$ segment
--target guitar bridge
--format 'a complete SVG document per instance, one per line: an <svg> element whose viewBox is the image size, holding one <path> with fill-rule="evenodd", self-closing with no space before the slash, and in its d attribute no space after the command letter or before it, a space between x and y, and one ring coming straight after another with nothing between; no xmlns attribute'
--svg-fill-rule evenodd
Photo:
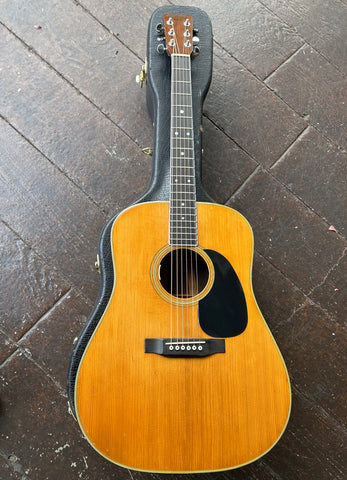
<svg viewBox="0 0 347 480"><path fill-rule="evenodd" d="M203 357L212 355L218 353L225 353L225 339L196 338L192 339L153 338L147 338L145 341L145 353L153 353L168 357Z"/></svg>

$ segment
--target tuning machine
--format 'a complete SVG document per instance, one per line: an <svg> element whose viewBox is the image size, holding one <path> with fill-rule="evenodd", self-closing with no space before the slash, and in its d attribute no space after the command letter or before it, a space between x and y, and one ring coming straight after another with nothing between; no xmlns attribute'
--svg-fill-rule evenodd
<svg viewBox="0 0 347 480"><path fill-rule="evenodd" d="M192 39L193 43L193 56L198 56L200 52L200 49L198 45L200 40L198 36L197 38L198 29L193 29L193 31L194 35Z"/></svg>
<svg viewBox="0 0 347 480"><path fill-rule="evenodd" d="M162 23L158 23L156 26L156 30L158 34L163 35L164 35L164 27Z"/></svg>
<svg viewBox="0 0 347 480"><path fill-rule="evenodd" d="M164 54L167 49L166 48L164 45L165 44L158 44L157 48L157 52L160 54Z"/></svg>
<svg viewBox="0 0 347 480"><path fill-rule="evenodd" d="M164 42L164 43L159 43L157 46L157 52L160 54L164 54L166 50L165 43L165 36L164 26L162 23L158 23L156 26L157 41L160 42Z"/></svg>

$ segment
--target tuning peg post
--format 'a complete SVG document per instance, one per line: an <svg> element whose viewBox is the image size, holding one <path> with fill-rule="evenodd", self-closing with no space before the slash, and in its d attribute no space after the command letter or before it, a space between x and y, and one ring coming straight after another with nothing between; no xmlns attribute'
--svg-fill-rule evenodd
<svg viewBox="0 0 347 480"><path fill-rule="evenodd" d="M166 50L166 46L165 48L164 44L159 44L157 47L157 52L160 54L164 54Z"/></svg>

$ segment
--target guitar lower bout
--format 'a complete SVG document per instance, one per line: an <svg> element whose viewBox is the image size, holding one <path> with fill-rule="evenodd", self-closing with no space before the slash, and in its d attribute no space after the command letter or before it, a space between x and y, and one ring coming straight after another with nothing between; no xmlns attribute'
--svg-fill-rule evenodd
<svg viewBox="0 0 347 480"><path fill-rule="evenodd" d="M112 294L99 323L88 343L80 362L75 382L75 403L78 422L91 445L104 456L117 464L144 471L172 473L215 471L235 468L255 460L264 454L278 441L288 421L291 401L289 379L282 357L255 301L251 283L253 236L248 222L235 210L212 203L197 203L199 247L171 248L168 244L167 231L169 208L168 202L153 202L135 205L122 212L114 222L111 237L115 281ZM163 278L171 263L177 266L179 279L174 282ZM188 258L192 265L183 276L179 266L181 257ZM210 355L191 355L202 345L212 349ZM215 311L213 322L203 319L206 309ZM217 286L221 296L214 301ZM167 348L166 354L154 350Z"/></svg>

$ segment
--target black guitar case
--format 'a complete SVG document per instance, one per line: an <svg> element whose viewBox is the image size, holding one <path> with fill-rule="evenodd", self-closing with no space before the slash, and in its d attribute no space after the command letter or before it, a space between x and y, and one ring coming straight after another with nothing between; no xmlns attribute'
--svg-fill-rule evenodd
<svg viewBox="0 0 347 480"><path fill-rule="evenodd" d="M154 126L153 171L151 180L148 190L133 204L156 201L169 201L170 185L170 107L171 72L170 68L171 64L168 55L158 53L157 46L163 43L156 28L158 24L163 23L163 15L167 13L192 15L193 19L193 27L198 30L200 55L192 57L191 69L195 155L197 201L208 202L214 202L205 191L201 183L201 155L202 107L211 81L212 69L212 28L209 18L206 13L195 7L170 6L158 8L153 14L149 23L147 42L147 57L148 63L147 82L147 107ZM75 381L79 365L86 347L106 308L113 290L114 278L110 239L111 230L117 214L105 224L99 240L99 257L101 278L100 289L97 301L73 349L68 371L67 386L68 399L71 413L76 416L74 399Z"/></svg>

